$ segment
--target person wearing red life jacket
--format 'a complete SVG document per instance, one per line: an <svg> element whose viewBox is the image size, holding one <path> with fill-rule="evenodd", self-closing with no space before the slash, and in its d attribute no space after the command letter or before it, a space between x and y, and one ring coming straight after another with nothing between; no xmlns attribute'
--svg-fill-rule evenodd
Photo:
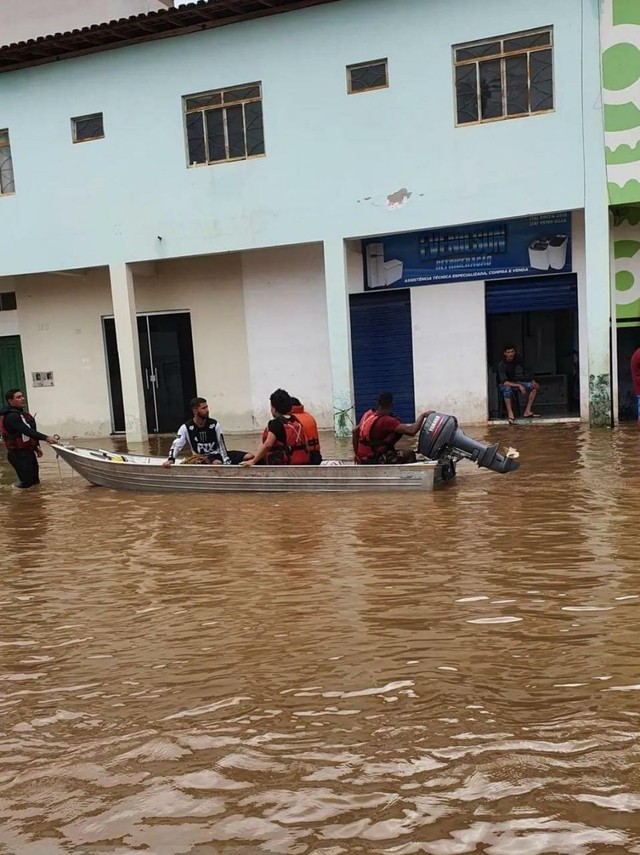
<svg viewBox="0 0 640 855"><path fill-rule="evenodd" d="M38 458L43 456L39 441L45 441L50 444L55 444L60 438L56 436L48 436L37 431L34 417L24 411L26 402L24 395L20 389L14 388L6 391L5 398L8 406L0 412L0 430L7 452L7 459L16 472L19 480L17 486L21 488L28 488L40 484Z"/></svg>
<svg viewBox="0 0 640 855"><path fill-rule="evenodd" d="M298 398L291 396L292 405L291 414L295 416L302 425L306 436L308 449L310 457L310 461L312 465L319 465L322 461L320 443L317 423L313 415L305 411L304 405L302 405Z"/></svg>
<svg viewBox="0 0 640 855"><path fill-rule="evenodd" d="M273 417L269 422L263 433L261 445L252 458L243 462L242 466L251 466L263 463L270 465L309 465L310 459L306 436L302 425L295 416L291 414L292 405L290 395L284 389L278 389L270 395L271 412Z"/></svg>
<svg viewBox="0 0 640 855"><path fill-rule="evenodd" d="M390 464L415 462L415 454L411 451L401 451L395 448L396 442L403 436L414 436L419 432L424 420L434 411L430 410L420 413L415 422L411 424L404 424L392 413L393 397L390 392L383 392L378 396L376 408L364 413L352 435L355 462L359 464Z"/></svg>

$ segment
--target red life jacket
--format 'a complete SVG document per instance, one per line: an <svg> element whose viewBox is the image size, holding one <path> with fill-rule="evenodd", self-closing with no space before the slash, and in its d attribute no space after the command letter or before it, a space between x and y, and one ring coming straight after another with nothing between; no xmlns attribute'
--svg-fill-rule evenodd
<svg viewBox="0 0 640 855"><path fill-rule="evenodd" d="M8 413L5 411L0 416L0 432L7 451L18 450L34 450L40 445L37 439L29 437L23 434L9 434L5 426L5 417ZM20 415L25 424L35 430L36 426L35 419L30 414L14 410L13 411Z"/></svg>
<svg viewBox="0 0 640 855"><path fill-rule="evenodd" d="M368 462L374 458L384 454L392 448L395 434L389 434L385 439L371 440L371 433L374 426L383 414L377 412L373 410L368 410L362 417L358 425L358 442L356 454L358 462L363 463Z"/></svg>
<svg viewBox="0 0 640 855"><path fill-rule="evenodd" d="M307 447L310 457L312 463L320 462L322 458L320 453L321 451L317 423L313 416L305 411L303 405L293 405L291 412L301 424L303 428L307 443Z"/></svg>
<svg viewBox="0 0 640 855"><path fill-rule="evenodd" d="M267 465L308 465L310 460L305 433L301 424L294 416L289 419L280 416L276 419L282 424L285 432L286 440L284 444L277 439L267 454L265 461ZM263 442L267 439L268 427L263 431Z"/></svg>

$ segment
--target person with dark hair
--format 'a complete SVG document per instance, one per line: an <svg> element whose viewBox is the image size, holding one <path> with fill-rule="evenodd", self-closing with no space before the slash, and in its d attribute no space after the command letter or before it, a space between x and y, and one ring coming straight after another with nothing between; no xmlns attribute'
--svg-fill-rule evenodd
<svg viewBox="0 0 640 855"><path fill-rule="evenodd" d="M227 451L220 425L215 419L210 417L208 404L205 398L196 397L190 400L189 407L193 417L186 421L179 429L170 449L167 461L163 463L163 467L168 468L175 463L176 457L186 444L190 447L192 455L200 455L214 465L231 464L231 459Z"/></svg>
<svg viewBox="0 0 640 855"><path fill-rule="evenodd" d="M528 393L527 403L522 418L540 418L541 415L532 413L532 407L539 389L539 384L534 380L521 357L513 344L507 343L503 349L503 358L498 367L498 376L499 390L504 399L509 424L515 424L515 419L512 402L512 397L520 392L524 395Z"/></svg>
<svg viewBox="0 0 640 855"><path fill-rule="evenodd" d="M40 447L40 442L45 441L50 444L55 444L59 439L58 435L48 436L37 431L35 418L25 411L26 400L21 390L17 388L13 388L4 393L7 407L0 412L0 430L7 452L7 459L16 472L19 480L17 486L21 488L29 488L40 483L38 458L42 457L43 453Z"/></svg>
<svg viewBox="0 0 640 855"><path fill-rule="evenodd" d="M411 451L402 451L395 448L395 444L403 436L415 436L419 431L425 419L434 411L430 410L420 413L413 424L405 424L392 412L393 396L390 392L382 392L378 396L376 408L365 412L352 434L352 438L355 462L359 464L397 464L415 462L415 453Z"/></svg>
<svg viewBox="0 0 640 855"><path fill-rule="evenodd" d="M322 461L320 443L317 423L315 419L310 413L306 412L304 407L298 398L291 396L292 407L291 412L301 423L307 440L307 445L310 457L310 461L312 465L319 465Z"/></svg>
<svg viewBox="0 0 640 855"><path fill-rule="evenodd" d="M243 461L242 466L252 466L263 462L269 465L309 465L310 459L306 437L302 424L291 412L292 408L292 400L288 392L282 389L276 389L270 396L271 413L273 417L268 423L263 433L261 445L252 458Z"/></svg>

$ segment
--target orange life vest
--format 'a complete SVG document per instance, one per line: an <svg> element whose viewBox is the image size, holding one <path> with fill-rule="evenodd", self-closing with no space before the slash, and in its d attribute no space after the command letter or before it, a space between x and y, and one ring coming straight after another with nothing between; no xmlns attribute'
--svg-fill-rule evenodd
<svg viewBox="0 0 640 855"><path fill-rule="evenodd" d="M309 465L310 459L306 436L302 425L294 415L289 419L278 415L277 420L282 424L285 432L286 440L284 444L277 439L267 454L265 461L267 465ZM265 441L269 432L267 426L263 433L263 442Z"/></svg>
<svg viewBox="0 0 640 855"><path fill-rule="evenodd" d="M375 410L368 410L362 417L358 425L358 442L356 456L359 463L364 463L368 462L392 449L395 437L394 433L389 434L385 439L371 440L371 433L374 426L380 417L385 414L376 412Z"/></svg>
<svg viewBox="0 0 640 855"><path fill-rule="evenodd" d="M309 413L305 412L303 405L293 405L291 412L302 425L306 438L308 450L311 458L311 462L315 462L313 458L320 455L320 444L317 423L314 417Z"/></svg>

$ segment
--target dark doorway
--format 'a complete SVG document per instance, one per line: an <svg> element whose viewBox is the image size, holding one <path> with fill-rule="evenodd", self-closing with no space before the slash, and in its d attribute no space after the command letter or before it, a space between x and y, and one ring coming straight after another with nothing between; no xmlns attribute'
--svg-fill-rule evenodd
<svg viewBox="0 0 640 855"><path fill-rule="evenodd" d="M394 396L394 412L405 422L413 422L415 417L414 380L410 294L408 289L399 289L382 293L369 293L350 295L350 309L352 356L356 419L374 405L378 394L383 391L391 391Z"/></svg>
<svg viewBox="0 0 640 855"><path fill-rule="evenodd" d="M533 409L542 416L555 417L579 415L580 407L578 326L577 309L560 309L551 311L539 311L492 314L487 316L489 418L504 418L498 388L497 369L503 355L503 349L506 343L514 345L541 386Z"/></svg>
<svg viewBox="0 0 640 855"><path fill-rule="evenodd" d="M640 326L619 326L617 330L617 352L618 390L618 416L621 421L634 421L638 419L636 398L631 377L630 364L631 357L640 344Z"/></svg>
<svg viewBox="0 0 640 855"><path fill-rule="evenodd" d="M505 344L513 344L541 386L533 409L542 416L555 417L578 415L580 409L577 276L572 273L486 282L485 299L487 317L488 381L489 418L507 417L498 390L497 372Z"/></svg>
<svg viewBox="0 0 640 855"><path fill-rule="evenodd" d="M0 407L5 405L4 395L9 389L19 388L27 398L22 352L21 349L20 336L0 336Z"/></svg>
<svg viewBox="0 0 640 855"><path fill-rule="evenodd" d="M148 429L149 433L162 433L173 432L184 420L189 399L196 395L196 383L190 315L186 313L177 313L142 315L137 318L140 349L141 368ZM121 379L114 320L108 317L104 322L105 339L110 383L114 432L124 432L125 424Z"/></svg>

